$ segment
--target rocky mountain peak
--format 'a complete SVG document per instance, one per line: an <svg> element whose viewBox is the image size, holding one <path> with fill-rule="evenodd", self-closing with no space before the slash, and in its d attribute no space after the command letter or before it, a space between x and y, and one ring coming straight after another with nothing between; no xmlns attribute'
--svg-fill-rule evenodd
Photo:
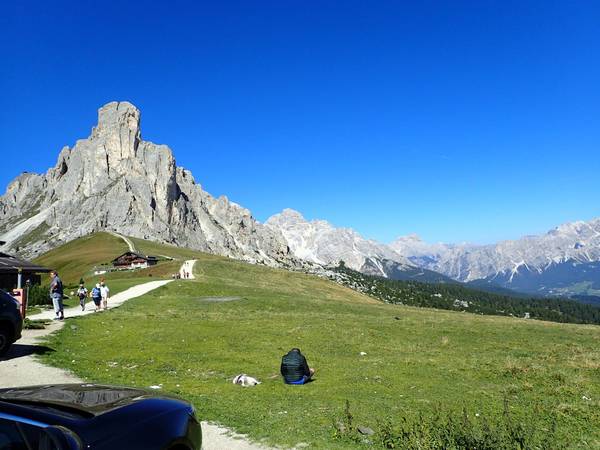
<svg viewBox="0 0 600 450"><path fill-rule="evenodd" d="M286 208L279 214L283 217L289 219L295 219L301 221L306 221L306 220L303 215L299 212L293 209L289 208Z"/></svg>
<svg viewBox="0 0 600 450"><path fill-rule="evenodd" d="M408 261L385 245L364 238L354 230L349 228L338 228L323 220L316 220L308 221L297 211L290 209L286 209L266 220L266 225L282 233L286 239L292 252L299 258L319 264L328 265L337 265L341 259L350 268L378 275L388 276L384 265L386 261L393 261L396 267L410 265Z"/></svg>
<svg viewBox="0 0 600 450"><path fill-rule="evenodd" d="M398 237L395 241L396 242L407 242L407 243L411 242L415 243L422 242L422 241L421 237L417 234L413 233L408 235Z"/></svg>
<svg viewBox="0 0 600 450"><path fill-rule="evenodd" d="M92 137L108 134L118 133L123 130L133 134L140 138L140 119L141 115L139 109L132 104L126 101L119 102L113 101L99 108L98 113L98 125L93 129Z"/></svg>
<svg viewBox="0 0 600 450"><path fill-rule="evenodd" d="M56 166L48 170L46 174L23 174L11 183L5 195L0 198L0 239L7 242L7 249L13 249L25 256L33 256L68 241L95 231L109 230L136 237L165 242L240 259L273 265L294 263L282 234L256 222L249 211L231 202L225 197L216 199L202 189L189 171L177 166L170 147L142 140L140 126L141 112L129 102L110 102L99 109L97 126L92 129L91 137L77 141L73 148L64 147L59 154Z"/></svg>
<svg viewBox="0 0 600 450"><path fill-rule="evenodd" d="M116 166L123 160L138 158L138 151L141 141L141 132L140 123L141 115L139 110L133 104L125 102L111 102L105 105L98 110L98 125L92 129L92 134L88 140L93 142L92 147L98 150L106 156L108 166Z"/></svg>

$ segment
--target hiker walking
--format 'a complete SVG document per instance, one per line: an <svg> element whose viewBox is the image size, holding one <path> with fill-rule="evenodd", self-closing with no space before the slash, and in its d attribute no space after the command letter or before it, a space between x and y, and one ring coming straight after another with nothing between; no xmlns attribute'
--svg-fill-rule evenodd
<svg viewBox="0 0 600 450"><path fill-rule="evenodd" d="M77 291L77 296L79 297L80 305L83 312L85 309L85 302L88 294L88 290L85 287L83 283L81 283Z"/></svg>
<svg viewBox="0 0 600 450"><path fill-rule="evenodd" d="M101 291L101 287L100 283L97 283L90 293L90 295L95 305L95 310L96 312L100 309L101 305L102 296Z"/></svg>
<svg viewBox="0 0 600 450"><path fill-rule="evenodd" d="M102 281L100 285L101 296L102 300L102 306L104 310L108 309L108 302L109 294L110 290L104 281Z"/></svg>
<svg viewBox="0 0 600 450"><path fill-rule="evenodd" d="M50 296L52 300L53 305L56 317L55 316L55 320L64 320L64 311L62 297L63 299L63 285L61 280L59 277L57 272L53 270L50 273L51 279L49 291Z"/></svg>

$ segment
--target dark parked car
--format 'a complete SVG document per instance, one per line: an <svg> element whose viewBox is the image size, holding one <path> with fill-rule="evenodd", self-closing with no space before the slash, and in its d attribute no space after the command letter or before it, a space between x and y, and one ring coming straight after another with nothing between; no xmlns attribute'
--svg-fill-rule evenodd
<svg viewBox="0 0 600 450"><path fill-rule="evenodd" d="M68 384L0 389L0 450L6 450L154 450L200 450L202 437L201 427L190 404L180 399L134 388L89 384Z"/></svg>
<svg viewBox="0 0 600 450"><path fill-rule="evenodd" d="M21 337L22 325L23 322L19 308L20 308L20 304L10 295L0 289L0 356L6 353L12 344Z"/></svg>

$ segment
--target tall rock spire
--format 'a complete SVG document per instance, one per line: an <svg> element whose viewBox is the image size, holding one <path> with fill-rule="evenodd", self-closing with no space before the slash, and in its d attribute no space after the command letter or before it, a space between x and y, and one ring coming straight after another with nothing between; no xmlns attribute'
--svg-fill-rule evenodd
<svg viewBox="0 0 600 450"><path fill-rule="evenodd" d="M117 164L120 160L132 158L136 157L139 144L141 140L140 119L140 112L135 106L128 102L112 102L105 105L98 110L98 125L92 131L91 139L104 146L110 164Z"/></svg>
<svg viewBox="0 0 600 450"><path fill-rule="evenodd" d="M285 240L280 233L256 222L249 211L223 197L216 199L202 189L187 170L177 167L171 149L165 145L158 145L141 139L140 122L140 111L129 102L110 102L99 109L97 125L89 138L79 140L73 148L64 147L59 156L56 166L43 175L30 174L14 181L5 195L0 198L0 239L8 242L9 249L19 247L20 253L27 256L33 256L60 244L94 231L113 230L131 236L169 243L253 262L261 262L272 265L289 264L292 260Z"/></svg>

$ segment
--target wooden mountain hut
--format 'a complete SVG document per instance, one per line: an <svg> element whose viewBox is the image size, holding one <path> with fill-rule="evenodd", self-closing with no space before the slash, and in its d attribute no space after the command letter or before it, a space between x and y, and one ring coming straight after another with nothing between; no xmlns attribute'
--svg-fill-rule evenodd
<svg viewBox="0 0 600 450"><path fill-rule="evenodd" d="M116 258L112 261L113 267L117 269L127 269L146 268L153 265L157 265L158 259L153 256L145 256L135 252L129 251Z"/></svg>

